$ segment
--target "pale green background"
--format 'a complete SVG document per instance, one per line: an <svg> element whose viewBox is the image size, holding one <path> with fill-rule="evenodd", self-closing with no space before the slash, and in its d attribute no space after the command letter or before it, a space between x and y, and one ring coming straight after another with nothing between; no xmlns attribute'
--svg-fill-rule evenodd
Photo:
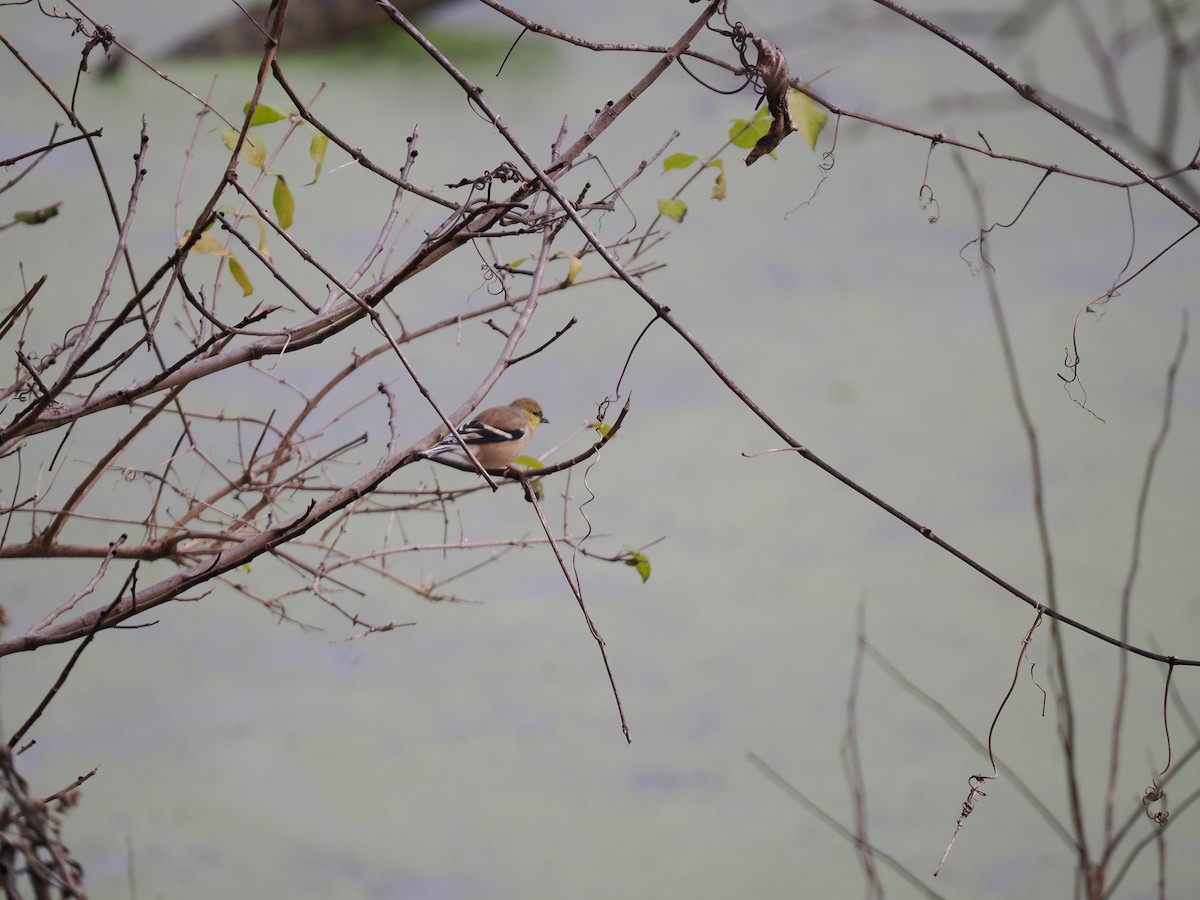
<svg viewBox="0 0 1200 900"><path fill-rule="evenodd" d="M346 630L314 600L293 598L288 612L328 630L305 634L228 592L154 612L157 626L99 637L41 723L21 768L46 793L99 765L65 827L94 897L681 898L861 896L854 851L768 781L745 758L752 751L846 823L851 810L839 760L858 603L865 599L871 639L983 739L1032 618L1030 610L804 462L781 453L747 460L741 454L779 445L663 326L645 339L625 381L635 398L625 430L587 475L600 551L657 539L648 585L624 568L581 562L584 592L609 649L634 738L625 746L596 648L546 548L525 549L455 585L483 604L431 605L370 581L368 598L341 597L374 620L417 621L416 627L338 645ZM843 122L833 172L797 136L750 170L728 152L729 198L717 205L699 188L658 256L671 264L647 282L743 387L811 449L1028 591L1043 594L1025 447L1013 410L982 283L959 258L975 218L944 147L928 169L942 217L932 226L917 202L928 150L922 140ZM1184 308L1196 315L1194 253L1178 249L1082 327L1089 401L1104 425L1072 403L1056 375L1077 309L1113 282L1129 250L1125 193L1054 178L1016 227L996 234L990 247L1042 445L1063 605L1110 632L1130 555L1131 515ZM1073 860L1004 780L991 784L936 883L929 876L950 837L969 776L987 763L869 664L859 709L872 838L947 897L1068 895ZM1002 85L951 50L863 4L840 4L863 19L823 17L818 3L744 3L734 14L778 42L836 103L970 140L982 129L994 148L1111 176L1118 170L1060 126L1009 103L999 112L930 110L929 97L1003 96ZM421 124L418 183L442 186L513 156L430 65L378 55L294 61L287 70L303 96L328 82L317 111L382 164L399 167L406 134ZM1194 351L1180 374L1174 430L1159 463L1137 590L1133 636L1182 656L1200 656L1195 457L1200 386ZM596 107L640 78L650 57L569 52L527 35L502 78L492 77L515 29L467 2L442 22L499 36L462 63L527 146L544 153L566 113L576 134ZM628 292L608 286L547 298L528 339L532 347L576 314L581 323L552 349L507 375L493 400L536 393L552 420L532 449L551 448L592 416L650 311ZM148 260L174 243L173 205L195 108L168 85L142 77L85 86L79 108L103 119L110 172L125 180L143 112L153 140L135 240ZM90 302L111 248L111 226L67 185L93 183L84 157L58 154L65 213L47 229L9 230L0 239L5 306L19 296L18 260L36 277L48 239L62 248L46 296L75 310ZM710 94L673 70L594 148L608 174L619 180L678 128L677 151L710 153L753 100ZM389 197L334 152L320 184L298 192L297 236L349 271L373 238ZM529 2L523 12L595 40L670 42L698 10L687 4ZM1024 678L996 732L997 748L1061 815L1064 806L1053 712L1041 719L1041 694ZM1071 635L1089 813L1099 823L1116 652ZM1159 668L1136 660L1119 801L1129 811L1164 758ZM492 333L477 323L413 349L414 362L449 407L473 385L496 348ZM1084 101L1096 101L1094 75L1059 31L1026 45L989 45L1002 62ZM91 565L5 563L6 604L18 632L87 580ZM88 10L149 51L217 14L196 4L96 2ZM0 663L0 707L6 732L23 720L70 652L52 647ZM473 255L414 280L397 298L418 322L484 293ZM35 9L3 8L0 25L67 94L78 44L35 28ZM466 504L472 538L535 535L538 525L514 490ZM973 159L994 219L1011 220L1039 176L1033 170ZM25 92L5 102L2 155L40 141L55 114ZM680 179L653 166L628 194L632 209L605 217L607 237L644 223ZM1139 263L1185 228L1183 217L1144 190L1135 194ZM355 459L369 466L388 436L377 404L329 428L326 447L367 429L372 441ZM1188 813L1169 834L1171 884L1183 890L1198 877ZM270 382L229 373L210 386L215 403L275 403ZM400 374L381 361L359 384L394 379L414 439L434 424ZM254 64L223 65L213 101L231 116L242 107ZM184 194L193 203L209 189L204 167L222 159L216 136L203 134ZM265 560L243 577L262 594L294 582ZM408 578L460 564L430 555L397 560ZM309 355L282 360L275 375L315 385ZM41 198L29 183L1 198L5 217ZM213 65L172 67L195 92L205 92ZM300 143L283 163L299 186L310 172ZM1122 885L1123 898L1153 895L1146 869ZM378 546L383 520L361 524L363 546ZM414 239L439 219L428 207L414 220ZM909 885L885 874L890 897L915 896ZM5 85L24 83L7 57L0 70ZM413 468L393 478L403 488L428 475ZM1195 675L1175 679L1186 700L1195 696ZM576 506L587 493L580 472L569 484ZM1046 661L1044 627L1030 654ZM374 346L365 329L346 345Z"/></svg>

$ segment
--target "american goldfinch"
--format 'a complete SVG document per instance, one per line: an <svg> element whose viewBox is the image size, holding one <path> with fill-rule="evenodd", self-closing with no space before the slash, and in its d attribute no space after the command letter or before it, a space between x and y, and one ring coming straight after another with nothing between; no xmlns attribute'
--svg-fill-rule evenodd
<svg viewBox="0 0 1200 900"><path fill-rule="evenodd" d="M531 398L523 397L515 400L507 406L499 406L484 410L456 429L464 442L472 451L482 467L489 470L503 469L509 466L522 452L541 423L548 422L539 403ZM422 453L428 458L448 452L462 452L462 447L452 434Z"/></svg>

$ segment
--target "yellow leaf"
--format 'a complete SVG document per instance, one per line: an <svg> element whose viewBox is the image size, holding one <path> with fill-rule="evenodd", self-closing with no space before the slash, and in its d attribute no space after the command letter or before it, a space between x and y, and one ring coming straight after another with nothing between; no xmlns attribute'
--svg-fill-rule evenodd
<svg viewBox="0 0 1200 900"><path fill-rule="evenodd" d="M711 195L713 199L720 200L725 199L727 186L726 177L723 171L720 172L715 180Z"/></svg>
<svg viewBox="0 0 1200 900"><path fill-rule="evenodd" d="M322 168L328 144L328 137L322 132L313 129L312 137L310 141L309 156L315 162L315 166L313 178L309 184L313 184L318 180L320 172Z"/></svg>
<svg viewBox="0 0 1200 900"><path fill-rule="evenodd" d="M827 114L812 100L806 95L800 91L793 89L788 93L788 105L791 116L798 130L805 136L811 147L815 148L817 141L822 130L827 121Z"/></svg>
<svg viewBox="0 0 1200 900"><path fill-rule="evenodd" d="M245 270L233 255L229 253L228 258L230 271L236 281L242 288L243 292L243 296L249 296L253 291L253 286Z"/></svg>
<svg viewBox="0 0 1200 900"><path fill-rule="evenodd" d="M264 142L253 133L247 132L240 151L241 158L258 168L262 168L265 163L266 155L266 148ZM231 150L236 146L240 132L236 129L222 128L220 132L223 143Z"/></svg>
<svg viewBox="0 0 1200 900"><path fill-rule="evenodd" d="M658 208L660 215L669 218L678 223L682 223L687 211L687 206L683 201L678 199L668 200L659 199L658 204Z"/></svg>
<svg viewBox="0 0 1200 900"><path fill-rule="evenodd" d="M257 168L262 169L265 164L266 156L266 146L264 142L254 134L248 133L242 147L241 154L242 158Z"/></svg>
<svg viewBox="0 0 1200 900"><path fill-rule="evenodd" d="M272 258L267 243L268 230L262 219L257 214L249 217L256 225L259 231L260 238L258 246L258 250L269 262Z"/></svg>
<svg viewBox="0 0 1200 900"><path fill-rule="evenodd" d="M190 252L221 256L229 256L228 252L211 232L205 231L192 247ZM184 236L184 243L188 239L190 232Z"/></svg>
<svg viewBox="0 0 1200 900"><path fill-rule="evenodd" d="M626 565L635 568L642 579L643 583L647 582L651 572L651 565L648 557L644 554L631 548L626 548L623 555L623 560Z"/></svg>
<svg viewBox="0 0 1200 900"><path fill-rule="evenodd" d="M273 203L277 222L284 231L292 226L295 207L295 201L283 175L277 175L273 196Z"/></svg>

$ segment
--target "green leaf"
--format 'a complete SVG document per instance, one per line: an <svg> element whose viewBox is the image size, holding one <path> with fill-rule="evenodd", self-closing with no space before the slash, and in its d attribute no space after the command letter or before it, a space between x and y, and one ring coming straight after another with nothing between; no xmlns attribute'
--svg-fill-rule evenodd
<svg viewBox="0 0 1200 900"><path fill-rule="evenodd" d="M540 502L544 499L543 478L534 478L525 481L536 500ZM519 456L513 463L514 466L519 464L527 469L536 469L541 468L543 464L539 460L526 456Z"/></svg>
<svg viewBox="0 0 1200 900"><path fill-rule="evenodd" d="M283 230L289 229L293 222L295 206L295 200L283 175L277 175L273 195L273 205L277 222Z"/></svg>
<svg viewBox="0 0 1200 900"><path fill-rule="evenodd" d="M591 427L595 430L602 436L607 436L613 426L598 421L591 424Z"/></svg>
<svg viewBox="0 0 1200 900"><path fill-rule="evenodd" d="M769 131L771 123L768 109L764 106L756 114L752 120L734 119L729 132L729 136L733 144L739 148L748 149L753 148L760 138Z"/></svg>
<svg viewBox="0 0 1200 900"><path fill-rule="evenodd" d="M308 184L314 184L318 180L324 161L328 144L328 137L323 133L314 128L312 131L312 137L310 141L309 154L311 159L316 163L313 178Z"/></svg>
<svg viewBox="0 0 1200 900"><path fill-rule="evenodd" d="M692 154L680 153L676 153L669 156L664 160L663 165L664 172L674 169L686 168L696 161L700 158Z"/></svg>
<svg viewBox="0 0 1200 900"><path fill-rule="evenodd" d="M798 129L805 137L814 149L821 132L827 121L828 116L813 100L803 93L792 88L788 95L788 105L792 118Z"/></svg>
<svg viewBox="0 0 1200 900"><path fill-rule="evenodd" d="M234 278L242 288L243 292L243 296L249 296L253 291L253 286L247 274L242 266L234 256L230 253L228 256L229 269Z"/></svg>
<svg viewBox="0 0 1200 900"><path fill-rule="evenodd" d="M687 212L687 206L682 200L676 199L666 200L661 198L658 202L658 208L660 215L671 219L681 224Z"/></svg>
<svg viewBox="0 0 1200 900"><path fill-rule="evenodd" d="M623 552L623 560L626 565L635 568L644 583L650 578L651 566L649 559L645 554L631 548L626 548Z"/></svg>
<svg viewBox="0 0 1200 900"><path fill-rule="evenodd" d="M22 222L27 225L37 225L42 224L57 216L61 201L48 206L34 210L17 211L13 217L14 221Z"/></svg>
<svg viewBox="0 0 1200 900"><path fill-rule="evenodd" d="M288 118L287 114L282 112L267 104L260 102L256 108L253 116L250 122L250 127L276 122ZM243 114L249 111L250 104L248 101L243 108Z"/></svg>
<svg viewBox="0 0 1200 900"><path fill-rule="evenodd" d="M568 273L564 283L568 284L573 284L582 268L583 262L578 256L572 255L568 256L569 262Z"/></svg>

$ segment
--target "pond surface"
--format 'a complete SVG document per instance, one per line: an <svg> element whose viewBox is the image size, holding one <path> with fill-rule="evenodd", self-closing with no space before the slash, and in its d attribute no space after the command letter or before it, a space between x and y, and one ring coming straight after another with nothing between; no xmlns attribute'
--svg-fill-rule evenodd
<svg viewBox="0 0 1200 900"><path fill-rule="evenodd" d="M844 824L853 820L841 759L860 605L872 645L982 742L1010 682L1032 610L793 453L753 455L781 445L665 326L644 338L624 380L634 399L624 431L589 472L547 482L548 506L569 492L573 531L583 497L598 553L647 544L653 574L643 586L632 569L580 560L583 593L609 651L633 739L626 746L598 651L545 545L515 551L454 583L456 593L483 603L431 604L374 582L357 602L368 619L416 622L415 626L340 644L346 629L313 599L293 597L288 613L325 631L303 631L228 590L157 611L155 627L101 635L39 725L21 770L47 793L99 765L65 827L94 897L683 898L858 896L862 879L852 847L749 761L751 753ZM970 261L977 218L949 152L907 135L842 122L833 170L797 136L750 169L727 151L728 199L707 200L708 185L687 195L689 214L654 255L669 265L646 282L744 389L809 449L1033 596L1046 595L1025 438L1015 412L984 280ZM1129 201L1122 190L1053 177L1013 228L994 232L989 247L1025 395L1039 435L1060 604L1070 614L1112 633L1132 553L1134 512L1185 310L1196 321L1194 254L1177 250L1082 325L1088 410L1058 377L1077 310L1112 284L1130 251ZM943 896L1068 896L1074 875L1070 851L1004 777L988 785L939 879L929 877L953 832L971 773L991 771L986 757L870 660L856 704L871 839ZM925 104L1002 88L949 49L870 10L853 26L813 5L773 0L738 13L751 28L775 36L799 72L844 106L972 141L980 130L996 150L1113 177L1114 168L1062 127L1011 105L948 111ZM397 167L414 124L422 131L417 183L441 186L493 167L512 155L430 65L381 52L289 62L289 77L330 123L383 164ZM1170 436L1157 463L1136 584L1132 640L1181 656L1200 657L1200 554L1196 554L1200 357L1190 349L1179 375ZM459 4L435 27L468 32L462 64L528 147L548 148L566 112L576 134L599 104L629 88L650 65L650 57L565 51L527 34L500 79L492 76L516 31L482 6ZM527 340L534 347L576 316L580 322L549 351L507 373L494 400L535 393L552 419L530 449L540 453L571 437L615 384L634 336L653 315L633 294L604 284L546 298ZM191 102L158 80L125 77L87 89L85 108L104 121L114 160L132 151L143 112L150 124L152 182L135 235L149 259L175 242L174 197L195 123ZM595 182L621 179L679 129L672 151L710 154L754 100L708 93L677 69L657 83L596 147ZM1043 624L1029 649L1036 675L1022 678L994 733L996 751L1059 818L1066 812L1053 704L1041 715L1050 653ZM349 271L373 239L390 198L333 154L320 184L299 193L296 233ZM1086 809L1099 835L1118 653L1073 632L1065 640L1077 709ZM523 13L596 40L670 42L697 11L688 5L530 3ZM50 280L58 295L91 297L112 245L93 217L64 215L53 231L0 237L8 297L40 240L57 240L73 261ZM1134 660L1118 810L1129 815L1165 758L1159 666ZM488 330L478 323L414 350L413 360L439 393L458 402L490 363ZM92 569L5 562L6 604L18 630L80 587ZM191 3L96 3L89 11L151 48L210 15ZM49 648L0 663L0 711L10 733L51 683L71 648ZM487 295L474 260L427 273L404 288L414 321ZM1041 176L1030 168L972 157L991 221L1011 221ZM538 525L515 490L471 501L463 514L474 540L536 535ZM1042 80L1089 101L1085 65L1057 52L1054 34L996 52L1015 69L1034 57ZM684 177L653 165L602 224L609 238L644 224ZM1181 215L1146 192L1134 192L1137 266L1185 229ZM41 134L52 114L40 104L9 111L0 156ZM231 116L241 109L255 65L223 64L212 102ZM1168 839L1170 884L1200 879L1185 813ZM223 153L214 135L202 135L183 190L185 206L208 190L202 172ZM411 580L457 570L462 560L425 556L397 560ZM194 92L205 93L213 66L192 61L173 70ZM1121 896L1152 896L1150 856L1124 882ZM223 380L229 403L275 403L234 378ZM32 11L0 11L6 36L32 33ZM280 570L265 560L243 576L263 594ZM70 84L42 38L30 56ZM1181 670L1175 684L1194 711L1195 676ZM354 418L330 426L332 442L366 427ZM92 183L83 165L60 173L65 185ZM889 896L917 895L885 868ZM921 183L933 187L939 219L921 205ZM413 486L430 473L409 468L392 479ZM1192 739L1175 719L1176 757ZM441 216L418 209L414 234Z"/></svg>

